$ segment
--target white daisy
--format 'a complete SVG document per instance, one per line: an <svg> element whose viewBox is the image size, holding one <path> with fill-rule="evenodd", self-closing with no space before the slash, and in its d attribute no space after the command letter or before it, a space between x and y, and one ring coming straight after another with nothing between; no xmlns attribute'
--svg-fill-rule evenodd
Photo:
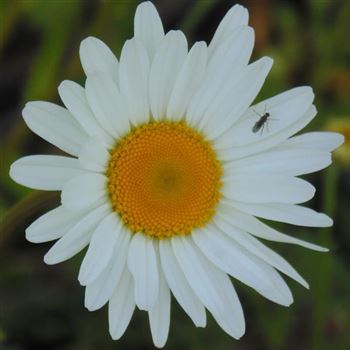
<svg viewBox="0 0 350 350"><path fill-rule="evenodd" d="M85 306L90 310L97 310L108 302L110 334L114 340L120 338L127 327L136 306L148 312L154 345L162 348L168 336L170 320L170 291L197 327L206 327L206 308L225 332L238 339L245 333L245 323L242 307L229 276L241 281L272 301L287 306L293 302L292 294L279 271L308 288L307 283L286 260L262 243L257 238L295 244L318 251L326 249L279 232L260 221L257 217L298 225L314 227L331 227L332 221L328 216L299 205L313 197L316 188L296 176L320 170L331 163L331 151L343 142L342 136L334 133L316 132L293 136L314 118L316 110L312 103L314 95L310 87L295 88L250 107L272 66L272 59L267 57L249 64L254 42L254 31L248 24L248 11L237 4L225 15L209 45L197 41L189 51L185 35L180 31L171 31L165 34L158 14L151 2L138 5L135 17L135 36L124 44L119 62L106 44L91 36L81 43L80 54L82 65L87 77L85 88L71 81L63 81L58 89L65 108L46 102L30 102L24 107L23 116L29 128L41 137L72 156L35 155L22 158L13 163L9 174L16 182L35 189L61 191L62 204L39 218L26 229L26 239L35 243L58 240L44 257L46 264L55 264L66 260L88 246L78 277L79 281L85 288Z"/></svg>

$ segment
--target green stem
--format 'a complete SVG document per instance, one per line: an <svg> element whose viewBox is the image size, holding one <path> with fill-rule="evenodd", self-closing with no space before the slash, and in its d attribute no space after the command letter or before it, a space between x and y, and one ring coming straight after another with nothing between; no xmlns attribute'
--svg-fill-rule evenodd
<svg viewBox="0 0 350 350"><path fill-rule="evenodd" d="M331 252L322 256L316 271L314 299L313 310L312 339L312 343L311 350L317 350L328 349L327 344L327 340L325 336L325 326L329 312L330 298L332 282L332 277L333 261L334 257L332 251ZM334 218L336 211L337 190L338 170L337 164L334 164L326 170L324 178L324 186L323 211ZM334 231L327 229L321 229L321 245L332 249L334 245L332 235Z"/></svg>

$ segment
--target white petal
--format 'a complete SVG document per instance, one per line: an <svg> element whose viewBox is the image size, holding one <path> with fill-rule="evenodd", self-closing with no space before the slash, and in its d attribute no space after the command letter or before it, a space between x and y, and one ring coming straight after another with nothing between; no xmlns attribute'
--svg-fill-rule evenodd
<svg viewBox="0 0 350 350"><path fill-rule="evenodd" d="M214 98L222 91L223 86L227 83L228 77L232 80L236 79L244 68L247 66L254 44L254 33L251 27L244 26L236 28L232 33L219 47L212 58L208 63L205 79L201 87L193 98L186 113L188 120L193 126L197 126L205 112L212 103Z"/></svg>
<svg viewBox="0 0 350 350"><path fill-rule="evenodd" d="M60 84L58 88L59 94L63 102L67 108L72 114L77 121L89 136L97 136L100 140L104 142L108 145L112 145L114 139L105 131L104 131L98 123L89 106L88 102L86 98L85 89L78 84L72 81L65 80Z"/></svg>
<svg viewBox="0 0 350 350"><path fill-rule="evenodd" d="M135 285L135 300L136 304L141 310L145 310L147 311L151 309L157 300L159 288L159 281L157 261L153 240L142 233L138 233L134 235L130 244L127 263L129 270L133 276Z"/></svg>
<svg viewBox="0 0 350 350"><path fill-rule="evenodd" d="M192 290L183 273L176 259L171 245L170 240L160 240L159 246L160 250L161 266L168 284L175 298L197 327L206 327L206 315L204 307Z"/></svg>
<svg viewBox="0 0 350 350"><path fill-rule="evenodd" d="M210 277L210 271L205 268L210 265L202 255L198 254L189 237L178 237L174 237L171 241L174 252L178 262L186 278L197 295L202 302L209 310L213 310L217 309L223 311L225 306L216 287Z"/></svg>
<svg viewBox="0 0 350 350"><path fill-rule="evenodd" d="M92 137L82 146L81 151L79 155L79 163L82 168L92 171L99 172L105 172L110 156L110 155L105 146L99 139Z"/></svg>
<svg viewBox="0 0 350 350"><path fill-rule="evenodd" d="M242 246L233 241L210 223L205 228L193 233L193 238L196 244L212 263L230 275L251 287L268 299L279 304L287 306L291 304L293 300L290 290L284 281L274 269L256 256L255 254L248 251Z"/></svg>
<svg viewBox="0 0 350 350"><path fill-rule="evenodd" d="M240 301L236 292L227 274L217 270L211 277L216 285L220 287L220 291L221 293L227 308L223 314L218 314L215 312L212 313L214 318L217 322L220 327L227 333L233 337L237 339L241 338L245 332L245 322L243 310Z"/></svg>
<svg viewBox="0 0 350 350"><path fill-rule="evenodd" d="M72 179L65 184L62 190L61 199L63 206L69 209L75 210L79 210L90 207L101 200L106 196L107 186L107 179L104 175L100 174L92 173L88 173L81 175L77 176Z"/></svg>
<svg viewBox="0 0 350 350"><path fill-rule="evenodd" d="M121 93L124 97L128 107L128 112L129 120L135 125L148 122L150 117L149 104L149 87L148 89L149 81L150 63L146 49L136 38L129 40L124 44L121 54L119 70L119 81Z"/></svg>
<svg viewBox="0 0 350 350"><path fill-rule="evenodd" d="M272 59L264 56L263 58L251 64L241 72L242 73L232 79L225 84L220 92L215 98L207 110L199 126L210 139L215 139L235 123L235 122L246 110L253 101L260 90L272 66Z"/></svg>
<svg viewBox="0 0 350 350"><path fill-rule="evenodd" d="M156 347L160 348L164 346L168 337L170 322L170 291L161 269L159 269L159 292L158 299L154 306L150 309L148 314L153 342Z"/></svg>
<svg viewBox="0 0 350 350"><path fill-rule="evenodd" d="M250 144L240 147L236 147L225 150L220 150L219 158L223 160L229 160L242 158L249 155L267 150L285 141L289 137L305 127L316 115L317 113L315 106L311 105L302 117L288 127L279 132L275 133L268 138L266 138L258 142Z"/></svg>
<svg viewBox="0 0 350 350"><path fill-rule="evenodd" d="M281 143L281 147L287 147L288 149L292 148L303 149L308 148L306 149L311 149L318 150L326 152L331 152L340 146L344 141L344 136L338 133L330 132L310 132L295 136L289 139L282 144Z"/></svg>
<svg viewBox="0 0 350 350"><path fill-rule="evenodd" d="M222 220L214 220L217 225L224 232L232 238L240 245L264 261L295 280L305 287L307 288L309 287L307 283L293 267L283 258L275 252L263 244L258 240L249 234L231 225L226 221L221 219Z"/></svg>
<svg viewBox="0 0 350 350"><path fill-rule="evenodd" d="M77 156L80 150L81 146L85 141L87 136L74 119L70 112L59 106L48 102L36 101L36 102L28 102L22 112L23 118L30 129L35 133L47 141L69 154Z"/></svg>
<svg viewBox="0 0 350 350"><path fill-rule="evenodd" d="M228 76L235 75L248 64L254 45L254 32L253 28L243 25L235 28L227 38L220 44L215 52L208 62L208 78L210 78L219 89L219 83L224 83Z"/></svg>
<svg viewBox="0 0 350 350"><path fill-rule="evenodd" d="M223 200L217 210L217 216L219 221L222 217L232 225L242 230L246 231L255 236L261 238L273 241L294 244L310 249L317 251L328 251L328 249L315 244L311 243L305 241L282 233L272 228L260 221L252 215L247 214L232 207L230 207L223 203Z"/></svg>
<svg viewBox="0 0 350 350"><path fill-rule="evenodd" d="M118 60L108 46L100 40L94 37L88 37L81 42L80 49L80 59L86 76L98 72L104 72L111 76L111 78L117 83L118 71Z"/></svg>
<svg viewBox="0 0 350 350"><path fill-rule="evenodd" d="M305 86L289 90L259 103L249 108L236 124L218 139L216 141L215 148L227 148L234 147L235 153L239 154L243 151L253 153L249 150L254 148L256 154L258 149L262 151L275 145L283 141L306 125L303 119L306 119L308 123L316 113L315 108L310 108L314 97L313 90L309 87ZM267 111L270 115L267 125L262 132L253 132L252 130L255 124Z"/></svg>
<svg viewBox="0 0 350 350"><path fill-rule="evenodd" d="M141 3L138 7L137 7L134 20L134 36L141 41L148 53L150 60L151 61L164 36L164 31L162 23L158 13L155 7L151 1Z"/></svg>
<svg viewBox="0 0 350 350"><path fill-rule="evenodd" d="M44 257L45 263L50 265L59 263L66 260L70 258L79 252L88 245L93 231L103 217L107 215L109 211L109 205L104 205L99 207L92 211L83 218L76 224L72 227L69 230L65 235L54 244Z"/></svg>
<svg viewBox="0 0 350 350"><path fill-rule="evenodd" d="M178 262L187 280L198 297L211 313L223 330L235 338L239 338L245 333L245 325L243 313L240 303L232 285L227 275L219 270L201 254L194 244L191 238L187 237L174 237L171 241L174 252Z"/></svg>
<svg viewBox="0 0 350 350"><path fill-rule="evenodd" d="M315 189L311 184L304 180L298 178L283 176L284 175L263 174L257 173L256 175L248 174L227 175L223 180L224 183L223 192L226 197L237 201L253 203L269 203L273 202L282 203L302 203L312 198L315 193Z"/></svg>
<svg viewBox="0 0 350 350"><path fill-rule="evenodd" d="M127 115L127 107L116 85L110 77L106 73L98 72L100 73L95 73L88 76L86 82L86 94L88 102L98 121L105 131L115 137L120 137L129 131L130 127L129 121Z"/></svg>
<svg viewBox="0 0 350 350"><path fill-rule="evenodd" d="M109 331L112 339L116 340L120 338L124 333L130 321L135 308L134 296L132 292L134 285L132 277L126 267L121 277L121 278L109 303L108 311L109 323Z"/></svg>
<svg viewBox="0 0 350 350"><path fill-rule="evenodd" d="M85 213L79 213L68 210L61 206L59 206L36 219L26 230L26 239L31 242L36 243L46 242L60 238L74 225L78 222Z"/></svg>
<svg viewBox="0 0 350 350"><path fill-rule="evenodd" d="M239 26L248 24L249 15L247 9L240 5L235 5L229 10L221 21L210 43L209 48L209 52L211 56L220 44Z"/></svg>
<svg viewBox="0 0 350 350"><path fill-rule="evenodd" d="M72 178L85 172L80 166L77 160L73 158L60 156L41 155L25 156L17 160L11 165L10 172L10 177L15 181L20 184L34 189L43 190L61 190L65 183Z"/></svg>
<svg viewBox="0 0 350 350"><path fill-rule="evenodd" d="M79 273L78 279L81 285L86 285L96 280L109 263L113 255L114 248L118 241L118 234L121 229L121 223L117 217L117 213L113 212L102 220L96 228L93 234L86 254L82 262Z"/></svg>
<svg viewBox="0 0 350 350"><path fill-rule="evenodd" d="M166 115L166 111L172 90L179 71L185 60L187 53L187 42L184 34L180 31L170 31L165 37L156 53L150 70L149 89L150 104L153 117L157 120L165 119Z"/></svg>
<svg viewBox="0 0 350 350"><path fill-rule="evenodd" d="M237 123L230 133L230 146L241 146L260 142L265 139L268 139L275 134L290 126L300 118L301 118L311 105L314 98L314 94L311 88L307 86L303 86L286 91L273 97L260 102L254 106L250 107ZM268 124L268 131L267 129L262 132L258 132L254 133L252 130L255 124L267 111L270 114Z"/></svg>
<svg viewBox="0 0 350 350"><path fill-rule="evenodd" d="M331 164L331 153L310 148L297 148L286 144L284 145L278 146L278 148L262 153L233 161L229 163L225 164L225 173L229 176L236 174L246 174L250 173L261 174L280 174L292 176L297 176L314 172L323 169Z"/></svg>
<svg viewBox="0 0 350 350"><path fill-rule="evenodd" d="M166 114L167 118L174 120L180 120L184 115L187 107L193 95L200 85L204 77L206 71L207 55L207 48L205 42L198 42L193 45L177 76L169 101Z"/></svg>
<svg viewBox="0 0 350 350"><path fill-rule="evenodd" d="M85 295L85 306L90 311L96 310L102 307L111 297L118 284L125 267L126 267L126 262L129 244L131 239L131 234L126 229L122 227L120 232L114 232L117 237L117 242L114 247L113 256L109 265L101 275L93 282L86 286Z"/></svg>
<svg viewBox="0 0 350 350"><path fill-rule="evenodd" d="M315 227L329 227L333 225L333 220L323 213L319 213L309 208L291 204L273 203L255 204L238 202L230 200L227 203L237 209L249 214L270 220L278 221L300 226Z"/></svg>

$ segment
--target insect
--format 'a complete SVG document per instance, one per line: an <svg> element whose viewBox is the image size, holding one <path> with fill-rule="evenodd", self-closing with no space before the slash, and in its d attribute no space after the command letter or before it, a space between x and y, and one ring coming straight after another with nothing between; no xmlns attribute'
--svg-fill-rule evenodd
<svg viewBox="0 0 350 350"><path fill-rule="evenodd" d="M260 117L259 119L254 125L252 129L252 132L255 133L261 130L261 134L263 132L265 125L268 126L267 121L268 123L268 118L270 118L270 113L268 112L266 112L266 107L265 105L265 110L262 116L253 109L254 112Z"/></svg>

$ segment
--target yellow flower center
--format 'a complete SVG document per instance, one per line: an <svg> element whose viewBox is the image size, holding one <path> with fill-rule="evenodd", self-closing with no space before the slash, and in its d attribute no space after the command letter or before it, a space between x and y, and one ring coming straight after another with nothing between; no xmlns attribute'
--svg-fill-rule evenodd
<svg viewBox="0 0 350 350"><path fill-rule="evenodd" d="M109 180L108 187L111 201L114 209L119 215L132 232L142 232L152 237L161 238L189 234L195 228L205 225L213 216L220 194L222 169L210 144L202 135L182 122L152 122L136 128L119 141L110 158L107 174Z"/></svg>

